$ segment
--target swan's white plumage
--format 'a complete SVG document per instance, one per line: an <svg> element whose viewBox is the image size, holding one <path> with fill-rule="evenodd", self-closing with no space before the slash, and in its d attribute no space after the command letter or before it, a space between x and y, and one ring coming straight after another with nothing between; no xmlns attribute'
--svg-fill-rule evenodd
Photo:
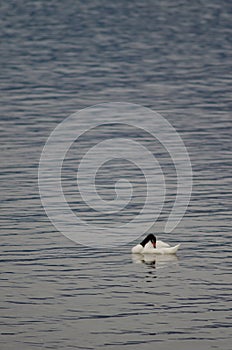
<svg viewBox="0 0 232 350"><path fill-rule="evenodd" d="M164 242L160 240L157 240L156 243L156 249L165 248L170 248L170 245L169 244ZM143 249L145 250L150 249L154 249L153 245L151 241L149 241L144 247Z"/></svg>
<svg viewBox="0 0 232 350"><path fill-rule="evenodd" d="M143 247L141 244L138 244L132 248L132 253L137 254L141 254L144 248Z"/></svg>
<svg viewBox="0 0 232 350"><path fill-rule="evenodd" d="M154 248L152 243L150 240L144 247L140 244L138 244L131 249L132 253L137 254L175 254L177 251L180 245L180 244L177 245L172 247L167 243L164 242L160 240L157 240L156 243L156 248Z"/></svg>
<svg viewBox="0 0 232 350"><path fill-rule="evenodd" d="M177 251L180 245L179 243L178 245L171 247L169 246L168 248L167 246L159 247L153 248L155 247L147 247L145 246L142 252L142 254L175 254Z"/></svg>

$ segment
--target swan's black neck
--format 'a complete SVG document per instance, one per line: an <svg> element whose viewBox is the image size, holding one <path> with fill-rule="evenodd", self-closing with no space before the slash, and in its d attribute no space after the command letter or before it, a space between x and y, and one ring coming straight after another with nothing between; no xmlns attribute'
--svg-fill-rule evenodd
<svg viewBox="0 0 232 350"><path fill-rule="evenodd" d="M140 244L144 247L150 240L152 243L156 243L156 237L152 234L149 234Z"/></svg>

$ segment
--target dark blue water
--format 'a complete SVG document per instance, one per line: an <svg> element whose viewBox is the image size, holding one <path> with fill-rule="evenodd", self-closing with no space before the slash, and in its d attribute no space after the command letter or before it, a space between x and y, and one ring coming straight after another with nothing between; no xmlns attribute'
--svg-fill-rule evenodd
<svg viewBox="0 0 232 350"><path fill-rule="evenodd" d="M83 1L20 1L1 1L0 64L1 103L0 107L1 139L1 257L0 348L4 350L25 349L138 349L230 349L231 327L231 233L232 197L231 142L232 44L232 4L228 1L122 1L112 2L104 0ZM40 201L37 178L39 158L45 142L51 131L72 112L97 103L112 101L132 102L146 106L162 114L179 132L190 154L194 175L192 196L188 211L179 226L170 234L159 233L159 238L171 243L182 242L177 258L158 258L154 264L144 264L132 259L129 246L101 251L78 245L70 241L54 228L45 213Z"/></svg>

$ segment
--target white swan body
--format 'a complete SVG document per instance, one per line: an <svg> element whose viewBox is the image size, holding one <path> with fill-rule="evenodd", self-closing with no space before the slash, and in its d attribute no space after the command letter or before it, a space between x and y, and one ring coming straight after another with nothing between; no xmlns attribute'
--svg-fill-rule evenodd
<svg viewBox="0 0 232 350"><path fill-rule="evenodd" d="M146 245L145 246L143 249L142 254L175 254L177 251L180 245L181 244L178 244L172 247L168 245L168 244L161 241L157 241L156 248L153 247L152 244ZM160 242L162 242L162 244L157 244Z"/></svg>
<svg viewBox="0 0 232 350"><path fill-rule="evenodd" d="M142 254L142 252L144 248L141 244L138 244L132 248L131 251L133 254Z"/></svg>
<svg viewBox="0 0 232 350"><path fill-rule="evenodd" d="M140 244L138 244L131 249L133 250L131 250L133 254L175 254L177 251L180 245L181 244L177 244L177 245L172 247L168 244L160 240L156 241L156 245L155 249L153 245L150 240L144 247Z"/></svg>

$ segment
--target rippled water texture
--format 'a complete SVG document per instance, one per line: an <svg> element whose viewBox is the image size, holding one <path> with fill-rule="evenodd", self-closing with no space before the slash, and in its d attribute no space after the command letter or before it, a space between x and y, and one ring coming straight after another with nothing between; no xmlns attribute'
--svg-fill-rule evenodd
<svg viewBox="0 0 232 350"><path fill-rule="evenodd" d="M188 349L231 349L231 195L232 191L231 170L231 68L232 7L230 1L148 1L108 1L44 0L26 1L1 1L0 63L1 89L0 122L1 130L1 257L0 350L63 349ZM163 234L163 228L173 203L176 181L163 150L158 151L160 163L169 180L166 202L160 218L154 228L159 238L172 244L182 243L178 256L142 260L131 256L130 249L137 241L117 249L99 250L82 246L70 241L54 228L45 213L40 201L37 179L39 158L45 142L51 131L64 119L77 110L98 103L112 101L132 102L148 107L164 116L179 132L190 154L194 176L192 197L186 216L171 234ZM64 164L64 178L72 181L63 183L72 210L82 210L83 217L88 217L87 208L78 206L73 190L75 175L75 153L69 153ZM99 186L104 183L103 172L98 177ZM143 191L137 195L143 198Z"/></svg>

